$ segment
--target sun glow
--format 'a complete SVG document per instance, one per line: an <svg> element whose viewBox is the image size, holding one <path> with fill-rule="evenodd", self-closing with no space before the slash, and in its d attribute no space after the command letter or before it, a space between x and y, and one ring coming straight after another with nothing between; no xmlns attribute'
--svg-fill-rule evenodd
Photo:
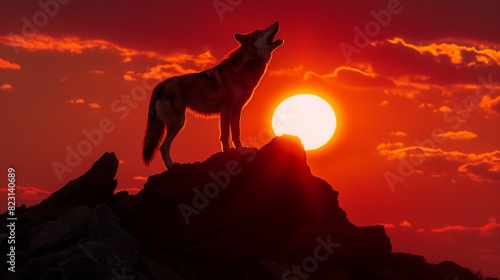
<svg viewBox="0 0 500 280"><path fill-rule="evenodd" d="M286 99L275 109L272 120L272 126L275 133L278 136L285 134L294 135L300 138L306 150L314 150L323 146L331 139L335 131L337 122L335 114L330 104L323 99L313 94L297 94Z"/></svg>

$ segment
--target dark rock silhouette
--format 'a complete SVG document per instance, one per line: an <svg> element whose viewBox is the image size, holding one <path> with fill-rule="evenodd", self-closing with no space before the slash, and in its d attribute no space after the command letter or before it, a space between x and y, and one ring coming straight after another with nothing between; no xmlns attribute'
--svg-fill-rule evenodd
<svg viewBox="0 0 500 280"><path fill-rule="evenodd" d="M72 181L36 206L17 209L16 246L16 273L9 272L4 261L0 278L5 279L240 279L453 279L478 279L470 271L452 262L429 264L420 256L391 252L390 242L382 226L358 227L349 222L345 212L339 207L338 194L329 184L311 174L302 145L296 137L277 137L260 149L248 148L214 155L202 163L183 164L149 178L142 191L132 196L125 192L113 193L117 185L115 178L118 162L113 153L105 153L86 174ZM7 250L6 244L2 241L1 248Z"/></svg>

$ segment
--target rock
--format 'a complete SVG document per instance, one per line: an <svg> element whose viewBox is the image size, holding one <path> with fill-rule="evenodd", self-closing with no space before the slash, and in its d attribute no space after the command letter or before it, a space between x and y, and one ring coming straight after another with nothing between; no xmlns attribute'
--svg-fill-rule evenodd
<svg viewBox="0 0 500 280"><path fill-rule="evenodd" d="M317 247L321 242L317 240L323 240L322 243L332 243L336 244L329 255L333 262L353 263L357 264L368 263L384 263L388 261L391 255L391 243L382 226L370 226L360 227L349 225L338 225L325 228L301 230L293 233L285 240L281 244L280 250L283 256L287 256L287 261L292 262L302 261L305 256L313 255L313 249Z"/></svg>
<svg viewBox="0 0 500 280"><path fill-rule="evenodd" d="M33 228L28 234L34 236L28 239L30 240L29 244L30 250L36 254L42 254L45 252L51 252L65 248L70 244L76 242L87 228L89 218L92 210L87 206L82 205L71 210L67 213L59 218L55 221L51 221L45 222Z"/></svg>
<svg viewBox="0 0 500 280"><path fill-rule="evenodd" d="M122 225L134 235L148 250L172 254L213 267L234 267L259 266L259 260L266 259L288 262L299 261L313 253L318 237L331 238L335 242L343 244L331 255L349 257L357 261L388 258L391 251L390 241L382 227L356 227L349 222L344 211L339 206L337 192L323 180L313 176L306 162L305 152L297 137L277 137L260 149L247 149L215 154L203 163L185 164L149 178L143 190L135 197L130 215L122 219Z"/></svg>
<svg viewBox="0 0 500 280"><path fill-rule="evenodd" d="M260 149L248 148L215 154L203 162L179 165L168 171L150 177L142 190L136 195L120 192L113 195L118 182L114 179L119 162L113 153L106 153L81 177L72 181L36 206L17 209L18 219L16 225L16 273L9 272L5 263L1 266L0 279L134 279L203 280L235 279L258 280L295 280L299 279L340 280L388 279L393 280L416 279L478 279L468 270L448 261L437 264L428 264L422 256L391 252L391 243L382 226L357 227L348 221L346 213L339 207L338 194L327 182L313 176L307 164L305 151L297 137L277 137ZM6 250L6 234L0 234L0 249ZM3 229L6 225L5 213L0 220Z"/></svg>
<svg viewBox="0 0 500 280"><path fill-rule="evenodd" d="M105 204L100 204L92 209L87 206L79 206L52 222L46 222L33 229L29 235L28 242L31 248L29 261L19 267L15 274L10 274L8 279L111 279L114 270L121 274L124 268L127 274L136 276L140 279L153 279L134 268L144 266L143 258L139 252L139 248L133 239L119 227L117 219Z"/></svg>
<svg viewBox="0 0 500 280"><path fill-rule="evenodd" d="M440 280L447 279L451 280L455 279L474 280L479 279L471 271L460 266L453 262L445 261L438 264L430 264L426 263L424 258L421 256L409 254L398 253L394 253L389 265L393 271L397 271L399 275L409 278L416 279Z"/></svg>
<svg viewBox="0 0 500 280"><path fill-rule="evenodd" d="M113 193L117 185L117 180L115 178L118 166L118 160L114 153L105 153L102 157L98 159L86 173L77 179L70 181L63 187L49 196L39 204L28 209L29 213L35 213L47 219L51 220L56 218L67 212L75 207L82 205L93 207L101 203L109 203L113 196Z"/></svg>

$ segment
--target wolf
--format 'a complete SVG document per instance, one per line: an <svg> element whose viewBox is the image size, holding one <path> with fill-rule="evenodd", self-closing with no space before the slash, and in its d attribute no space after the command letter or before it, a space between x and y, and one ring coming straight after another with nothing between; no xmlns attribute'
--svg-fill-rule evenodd
<svg viewBox="0 0 500 280"><path fill-rule="evenodd" d="M176 165L172 160L170 153L171 143L184 126L186 109L204 116L219 116L220 136L221 147L223 152L230 150L229 136L231 132L232 142L235 148L241 148L240 133L240 119L242 110L251 98L262 77L265 73L272 56L273 51L285 42L281 39L274 39L279 29L279 23L276 22L263 30L257 30L250 33L242 34L237 33L233 35L239 46L225 56L218 65L203 71L169 78L161 82L154 88L150 102L146 129L143 146L143 157L145 164L149 165L156 151L159 147L165 167L169 169ZM165 134L165 126L167 130L166 135L160 147L160 143Z"/></svg>

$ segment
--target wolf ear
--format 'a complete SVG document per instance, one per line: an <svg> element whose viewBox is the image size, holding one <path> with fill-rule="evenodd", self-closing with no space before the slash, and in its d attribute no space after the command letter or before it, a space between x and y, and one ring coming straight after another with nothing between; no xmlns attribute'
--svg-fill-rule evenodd
<svg viewBox="0 0 500 280"><path fill-rule="evenodd" d="M239 43L243 45L244 44L248 41L248 35L236 33L232 36L234 36L235 40Z"/></svg>

